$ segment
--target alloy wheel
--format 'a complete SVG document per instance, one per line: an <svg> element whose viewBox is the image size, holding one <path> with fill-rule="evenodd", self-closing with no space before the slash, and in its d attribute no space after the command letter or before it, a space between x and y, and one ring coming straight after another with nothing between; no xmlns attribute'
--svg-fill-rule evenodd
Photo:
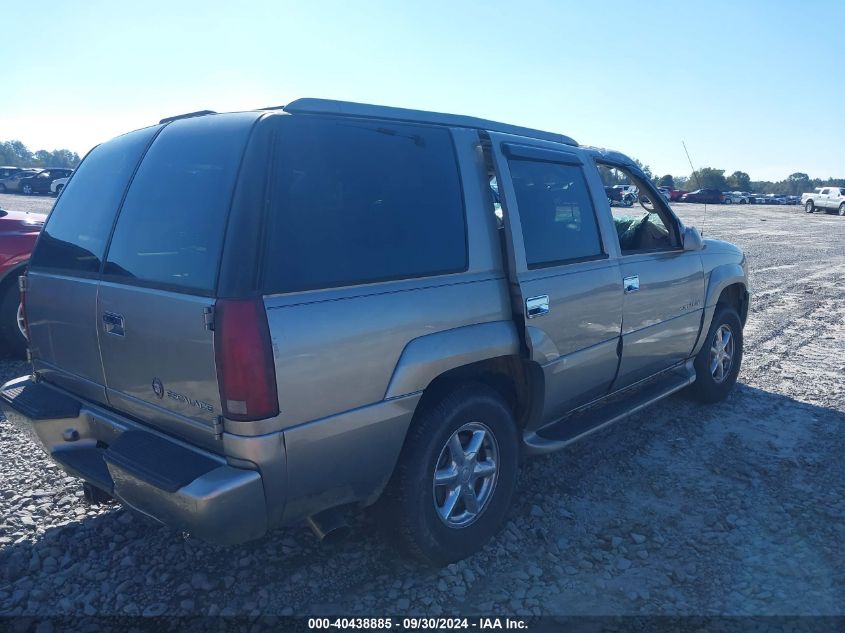
<svg viewBox="0 0 845 633"><path fill-rule="evenodd" d="M454 432L443 447L437 460L433 477L433 491L435 509L442 522L450 528L464 528L475 522L488 506L494 492L498 477L499 448L495 437L487 426L479 422L470 422L462 426Z"/></svg>
<svg viewBox="0 0 845 633"><path fill-rule="evenodd" d="M730 327L726 324L722 324L715 332L711 343L710 362L710 369L713 379L716 383L720 383L724 382L730 373L733 364L734 350L734 338Z"/></svg>
<svg viewBox="0 0 845 633"><path fill-rule="evenodd" d="M25 323L25 319L23 309L23 304L19 303L16 315L16 320L17 326L20 332L24 339L28 339Z"/></svg>

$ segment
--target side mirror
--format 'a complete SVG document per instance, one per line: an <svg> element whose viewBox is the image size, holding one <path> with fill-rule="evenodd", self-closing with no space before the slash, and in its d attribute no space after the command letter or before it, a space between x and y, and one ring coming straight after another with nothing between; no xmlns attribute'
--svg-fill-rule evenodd
<svg viewBox="0 0 845 633"><path fill-rule="evenodd" d="M704 245L702 236L695 227L685 227L683 234L683 249L686 251L695 251L702 250Z"/></svg>

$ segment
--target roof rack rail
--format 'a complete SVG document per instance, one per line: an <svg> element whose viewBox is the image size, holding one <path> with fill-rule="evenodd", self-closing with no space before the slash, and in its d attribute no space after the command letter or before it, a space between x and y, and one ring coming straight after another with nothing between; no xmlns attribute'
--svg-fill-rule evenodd
<svg viewBox="0 0 845 633"><path fill-rule="evenodd" d="M549 132L467 116L357 103L313 98L300 98L283 107L285 111L293 113L315 113L354 117L387 119L399 121L425 123L471 128L504 133L551 141L568 145L579 146L575 140L562 134Z"/></svg>
<svg viewBox="0 0 845 633"><path fill-rule="evenodd" d="M288 106L284 105L280 105L278 106L270 106L266 107L258 108L259 111L282 110L283 110Z"/></svg>
<svg viewBox="0 0 845 633"><path fill-rule="evenodd" d="M177 115L170 117L164 118L159 121L159 124L169 123L177 120L198 117L213 114L217 114L217 112L209 110L202 110L200 111L192 112L184 114Z"/></svg>

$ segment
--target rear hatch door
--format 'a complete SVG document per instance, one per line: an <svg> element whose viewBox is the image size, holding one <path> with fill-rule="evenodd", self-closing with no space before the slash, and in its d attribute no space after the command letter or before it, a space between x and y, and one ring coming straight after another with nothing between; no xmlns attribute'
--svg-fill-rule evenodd
<svg viewBox="0 0 845 633"><path fill-rule="evenodd" d="M28 269L26 307L33 369L46 380L86 399L101 403L107 403L95 319L99 273L110 230L131 178L144 153L162 126L154 126L126 134L93 149L80 164L75 176L57 201L36 244Z"/></svg>
<svg viewBox="0 0 845 633"><path fill-rule="evenodd" d="M239 113L178 120L168 125L151 145L132 182L119 215L108 250L97 302L97 324L109 404L151 425L217 452L223 449L215 425L221 413L211 318L224 235L242 157L257 113Z"/></svg>

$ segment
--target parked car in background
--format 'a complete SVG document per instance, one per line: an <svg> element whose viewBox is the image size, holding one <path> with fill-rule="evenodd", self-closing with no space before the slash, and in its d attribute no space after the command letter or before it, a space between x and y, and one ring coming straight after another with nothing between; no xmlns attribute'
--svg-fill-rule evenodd
<svg viewBox="0 0 845 633"><path fill-rule="evenodd" d="M670 201L679 201L683 195L689 193L689 191L680 189L670 189Z"/></svg>
<svg viewBox="0 0 845 633"><path fill-rule="evenodd" d="M815 189L813 193L803 193L801 201L807 213L812 213L817 210L826 212L835 211L841 216L845 216L845 187L823 187Z"/></svg>
<svg viewBox="0 0 845 633"><path fill-rule="evenodd" d="M13 166L0 166L0 181L1 181L15 174L24 168Z"/></svg>
<svg viewBox="0 0 845 633"><path fill-rule="evenodd" d="M73 170L65 168L54 168L52 169L45 169L36 173L20 179L18 184L20 192L27 195L38 194L49 194L51 191L51 185L53 181L59 178L66 178L70 176Z"/></svg>
<svg viewBox="0 0 845 633"><path fill-rule="evenodd" d="M605 192L611 206L615 203L625 206L632 206L636 200L638 191L637 188L630 185L615 185L610 187L605 186Z"/></svg>
<svg viewBox="0 0 845 633"><path fill-rule="evenodd" d="M685 202L692 202L712 204L721 204L723 201L723 193L717 189L700 189L681 196L680 201Z"/></svg>
<svg viewBox="0 0 845 633"><path fill-rule="evenodd" d="M231 544L261 537L275 526L306 521L322 536L344 525L344 512L380 502L378 523L413 555L441 566L467 556L484 546L508 517L522 456L552 452L682 389L698 401L715 403L729 396L740 368L748 303L746 259L740 248L685 227L633 160L621 153L587 148L566 136L461 116L305 98L276 110L172 118L101 144L87 155L51 212L22 284L32 357L31 374L3 385L0 404L9 420L36 433L47 453L65 470L140 512L205 540ZM642 212L614 214L601 200L599 165L623 172L638 188ZM496 175L507 231L498 231L489 181Z"/></svg>
<svg viewBox="0 0 845 633"><path fill-rule="evenodd" d="M59 178L53 181L50 186L50 192L55 195L58 195L66 185L70 177L70 176L67 177Z"/></svg>
<svg viewBox="0 0 845 633"><path fill-rule="evenodd" d="M727 204L749 204L751 194L747 192L732 191L723 193L724 203Z"/></svg>
<svg viewBox="0 0 845 633"><path fill-rule="evenodd" d="M41 171L40 169L26 168L15 172L0 181L0 193L13 192L20 192L20 181L29 177Z"/></svg>
<svg viewBox="0 0 845 633"><path fill-rule="evenodd" d="M801 200L799 196L789 195L787 197L786 195L787 204L794 205L792 204L796 205L801 204Z"/></svg>
<svg viewBox="0 0 845 633"><path fill-rule="evenodd" d="M770 204L783 205L787 204L787 198L785 195L772 193L765 196L766 204Z"/></svg>
<svg viewBox="0 0 845 633"><path fill-rule="evenodd" d="M25 355L27 343L20 300L18 277L23 274L38 235L45 221L46 215L4 210L0 209L0 334L7 349L13 356L20 357Z"/></svg>

